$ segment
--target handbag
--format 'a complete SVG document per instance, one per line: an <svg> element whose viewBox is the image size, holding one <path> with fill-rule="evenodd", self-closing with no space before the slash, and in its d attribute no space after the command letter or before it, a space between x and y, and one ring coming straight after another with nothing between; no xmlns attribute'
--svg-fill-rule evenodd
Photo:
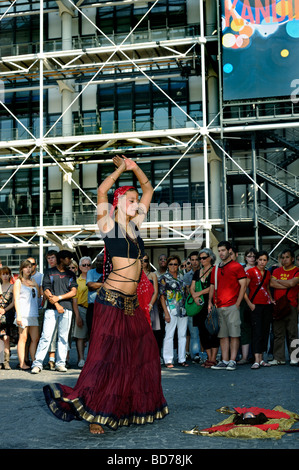
<svg viewBox="0 0 299 470"><path fill-rule="evenodd" d="M279 320L285 318L291 311L291 305L289 300L287 296L289 291L292 288L288 288L285 295L281 297L276 301L275 302L273 309L273 319L275 320ZM293 278L297 274L298 270L295 272Z"/></svg>
<svg viewBox="0 0 299 470"><path fill-rule="evenodd" d="M7 321L6 314L2 314L1 316L0 314L0 328L3 329L7 326Z"/></svg>
<svg viewBox="0 0 299 470"><path fill-rule="evenodd" d="M218 313L216 305L214 305L210 312L208 314L205 320L205 326L210 335L217 335L219 331L220 327L219 324ZM217 287L217 283L218 265L216 265L215 270L215 299L216 301Z"/></svg>
<svg viewBox="0 0 299 470"><path fill-rule="evenodd" d="M283 296L276 300L273 309L273 319L275 320L279 320L285 318L291 311L291 306L288 298L287 297L287 293Z"/></svg>
<svg viewBox="0 0 299 470"><path fill-rule="evenodd" d="M202 309L204 304L204 300L202 294L200 297L200 304L198 305L193 298L191 294L189 294L186 300L185 305L186 312L187 316L191 316L192 317L198 314ZM202 285L200 280L197 280L195 286L195 291L198 292L202 290Z"/></svg>
<svg viewBox="0 0 299 470"><path fill-rule="evenodd" d="M219 331L220 328L218 318L218 312L216 306L214 305L212 309L208 314L205 321L205 326L210 335L217 335Z"/></svg>

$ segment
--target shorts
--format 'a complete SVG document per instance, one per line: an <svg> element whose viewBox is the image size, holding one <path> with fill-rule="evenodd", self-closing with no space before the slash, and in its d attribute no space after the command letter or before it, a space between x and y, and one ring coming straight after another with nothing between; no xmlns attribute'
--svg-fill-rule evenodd
<svg viewBox="0 0 299 470"><path fill-rule="evenodd" d="M38 317L30 317L26 318L22 318L22 324L24 327L37 326L39 327L39 321ZM19 327L18 326L15 319L14 323L17 327Z"/></svg>
<svg viewBox="0 0 299 470"><path fill-rule="evenodd" d="M76 319L75 322L73 334L72 336L75 338L80 339L85 339L88 337L88 333L86 317L87 308L84 307L80 305L78 305L78 308L80 316L83 322L83 326L81 328L77 326Z"/></svg>
<svg viewBox="0 0 299 470"><path fill-rule="evenodd" d="M218 335L218 338L237 337L241 337L241 329L240 310L235 306L237 305L233 305L228 307L221 307L217 308L220 328Z"/></svg>

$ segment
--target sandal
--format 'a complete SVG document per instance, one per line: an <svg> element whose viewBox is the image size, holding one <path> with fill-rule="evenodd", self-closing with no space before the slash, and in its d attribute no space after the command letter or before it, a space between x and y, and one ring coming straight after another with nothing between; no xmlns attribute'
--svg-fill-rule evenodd
<svg viewBox="0 0 299 470"><path fill-rule="evenodd" d="M183 367L188 367L189 365L185 362L181 363L178 364Z"/></svg>
<svg viewBox="0 0 299 470"><path fill-rule="evenodd" d="M271 367L271 364L268 363L263 360L260 362L260 366L267 367Z"/></svg>
<svg viewBox="0 0 299 470"><path fill-rule="evenodd" d="M207 365L206 363L205 368L210 368L215 365L218 364L214 361L207 361Z"/></svg>
<svg viewBox="0 0 299 470"><path fill-rule="evenodd" d="M256 362L251 366L251 369L259 369L260 368L260 364Z"/></svg>
<svg viewBox="0 0 299 470"><path fill-rule="evenodd" d="M167 364L164 366L169 369L174 368L174 365L171 363Z"/></svg>

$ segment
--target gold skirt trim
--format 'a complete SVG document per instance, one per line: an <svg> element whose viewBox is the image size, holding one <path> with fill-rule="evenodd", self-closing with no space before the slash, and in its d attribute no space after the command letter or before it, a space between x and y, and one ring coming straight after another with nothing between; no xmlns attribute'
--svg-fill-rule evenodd
<svg viewBox="0 0 299 470"><path fill-rule="evenodd" d="M55 401L60 400L71 405L75 410L76 414L75 418L96 424L105 425L114 430L122 426L128 426L132 424L142 425L152 423L156 420L162 419L170 413L167 405L163 406L162 409L146 416L140 416L134 415L127 418L123 418L116 420L110 416L101 416L100 414L95 416L86 410L79 398L73 399L73 400L61 397L61 392L59 388L56 384L48 385L52 393L52 399L48 405L53 414L63 420L68 421L67 417L69 413L62 410Z"/></svg>

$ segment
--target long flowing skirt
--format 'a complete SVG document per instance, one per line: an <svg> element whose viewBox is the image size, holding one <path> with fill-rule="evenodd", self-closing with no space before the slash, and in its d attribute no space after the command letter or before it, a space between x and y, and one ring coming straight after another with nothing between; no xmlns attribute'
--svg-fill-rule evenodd
<svg viewBox="0 0 299 470"><path fill-rule="evenodd" d="M56 383L44 386L44 392L47 404L56 417L69 422L74 419L105 425L115 430L120 426L151 423L156 419L161 419L168 414L168 407L162 391L160 358L157 344L150 326L142 309L138 305L130 316L126 311L105 302L103 304L98 296L94 306L93 323L87 359L76 384L74 388Z"/></svg>

